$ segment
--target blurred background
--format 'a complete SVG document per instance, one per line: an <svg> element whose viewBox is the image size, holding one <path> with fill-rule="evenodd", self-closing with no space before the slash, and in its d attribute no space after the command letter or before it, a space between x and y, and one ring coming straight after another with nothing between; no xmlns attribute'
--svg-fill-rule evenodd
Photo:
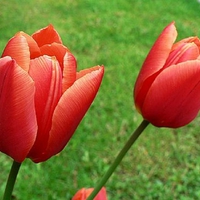
<svg viewBox="0 0 200 200"><path fill-rule="evenodd" d="M78 70L102 64L105 66L105 75L97 97L67 146L60 154L43 163L36 164L28 159L22 164L14 190L13 194L17 200L35 200L39 199L48 200L69 200L81 187L94 187L108 168L117 154L131 134L142 120L141 116L137 113L134 107L132 94L134 83L143 61L154 42L165 26L174 20L179 34L177 40L194 35L200 36L200 3L196 0L170 0L166 1L156 0L114 0L110 1L104 0L99 1L93 0L12 0L6 1L0 0L0 52L2 52L8 40L17 32L21 30L31 35L35 31L52 23L60 35L64 43L76 57L78 62ZM198 116L191 124L179 129L156 128L151 125L147 128L126 156L106 185L108 195L110 200L138 200L142 199L149 200L159 199L166 200L188 200L200 198L200 120ZM12 159L0 152L0 196L2 196L9 171L12 163Z"/></svg>

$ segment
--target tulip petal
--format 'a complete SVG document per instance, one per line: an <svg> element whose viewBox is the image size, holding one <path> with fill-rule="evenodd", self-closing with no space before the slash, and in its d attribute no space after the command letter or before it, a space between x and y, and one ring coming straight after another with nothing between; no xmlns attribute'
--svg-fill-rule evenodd
<svg viewBox="0 0 200 200"><path fill-rule="evenodd" d="M29 69L30 60L30 56L29 47L27 41L25 37L19 34L17 34L17 35L10 39L5 48L3 52L2 57L9 56L13 58L17 63L17 64L21 67L26 71L30 70Z"/></svg>
<svg viewBox="0 0 200 200"><path fill-rule="evenodd" d="M193 120L196 116L200 108L200 61L196 60L197 61L189 61L175 65L169 67L162 71L157 77L151 86L148 92L144 101L143 107L141 108L142 112L144 118L149 121L156 126L163 127L168 127L175 128L183 126L187 124Z"/></svg>
<svg viewBox="0 0 200 200"><path fill-rule="evenodd" d="M200 50L200 39L199 38L195 36L196 37L191 37L185 38L175 43L172 48L172 51L178 47L176 46L179 46L181 44L186 43L184 44L188 43L192 43L196 44L196 45Z"/></svg>
<svg viewBox="0 0 200 200"><path fill-rule="evenodd" d="M39 47L38 46L36 42L32 37L25 33L21 31L22 32L17 33L16 36L23 36L25 37L29 47L30 54L30 58L33 59L37 57L41 56L41 52Z"/></svg>
<svg viewBox="0 0 200 200"><path fill-rule="evenodd" d="M40 49L41 49L42 56L43 55L55 56L59 63L62 70L63 70L63 60L66 53L67 52L69 52L69 49L63 45L61 44L56 43L52 43L52 44L43 45Z"/></svg>
<svg viewBox="0 0 200 200"><path fill-rule="evenodd" d="M70 87L71 87L76 80L76 72L77 66L75 57L71 53L67 52L64 57L64 61L63 76L62 85L63 85L62 89L63 93Z"/></svg>
<svg viewBox="0 0 200 200"><path fill-rule="evenodd" d="M95 188L91 188L85 189L87 188L83 188L81 189L76 193L72 199L73 200L86 200L92 192L94 189ZM102 187L102 188L99 192L94 199L95 200L107 200L106 190L105 187Z"/></svg>
<svg viewBox="0 0 200 200"><path fill-rule="evenodd" d="M178 47L176 44L176 49L175 49L171 51L169 56L166 62L164 67L162 68L169 67L171 65L177 64L183 62L191 60L196 60L198 58L199 54L199 47L194 43L180 43Z"/></svg>
<svg viewBox="0 0 200 200"><path fill-rule="evenodd" d="M40 47L46 44L50 44L54 42L62 44L62 41L58 33L54 28L53 25L50 24L50 25L44 28L39 30L32 35L33 39L37 42L38 46Z"/></svg>
<svg viewBox="0 0 200 200"><path fill-rule="evenodd" d="M91 67L91 68L84 69L76 73L76 78L77 80L89 73L95 70L96 69L96 65L95 67Z"/></svg>
<svg viewBox="0 0 200 200"><path fill-rule="evenodd" d="M29 154L29 157L35 157L39 155L43 152L46 147L48 140L49 136L49 132L51 128L52 118L54 110L61 96L62 82L61 71L58 62L53 58L47 56L43 56L38 58L31 60L29 74L33 79L35 83L36 90L35 97L35 102L36 112L38 124L38 131L36 140L34 145Z"/></svg>
<svg viewBox="0 0 200 200"><path fill-rule="evenodd" d="M34 83L27 73L16 64L16 62L9 57L5 57L0 60L0 151L4 152L13 158L16 162L21 162L25 159L35 140L37 131L37 125L35 112L34 97Z"/></svg>
<svg viewBox="0 0 200 200"><path fill-rule="evenodd" d="M144 82L147 78L151 77L151 76L155 78L154 75L155 74L160 70L161 70L165 63L168 57L171 50L173 44L177 36L177 32L174 23L172 22L165 28L156 41L150 51L144 62L141 70L138 76L135 86L134 92L134 96L137 97L139 92L140 92ZM145 94L145 92L141 92L144 94Z"/></svg>
<svg viewBox="0 0 200 200"><path fill-rule="evenodd" d="M73 134L92 102L95 97L101 83L104 71L103 67L98 66L95 68L93 68L93 71L79 79L67 90L65 92L61 98L57 106L53 115L52 126L48 143L48 146L45 153L40 158L32 159L35 162L40 162L44 161L48 159L52 156L60 152L65 146Z"/></svg>

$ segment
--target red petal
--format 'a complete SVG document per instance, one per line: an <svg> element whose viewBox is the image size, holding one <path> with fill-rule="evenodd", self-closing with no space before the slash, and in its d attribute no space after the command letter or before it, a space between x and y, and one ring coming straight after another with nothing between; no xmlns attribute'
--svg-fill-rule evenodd
<svg viewBox="0 0 200 200"><path fill-rule="evenodd" d="M62 91L65 92L68 88L72 86L72 85L76 80L76 70L77 66L75 57L71 53L67 52L64 57L64 61L63 76L62 85L63 83Z"/></svg>
<svg viewBox="0 0 200 200"><path fill-rule="evenodd" d="M142 113L145 119L146 119L156 126L165 127L180 127L185 125L192 121L196 116L200 108L200 61L188 61L180 64L171 66L162 71L155 80L151 86L146 96L142 109Z"/></svg>
<svg viewBox="0 0 200 200"><path fill-rule="evenodd" d="M51 24L50 25L44 28L39 30L32 35L33 39L37 42L38 46L40 47L46 44L50 44L55 42L58 43L62 44L62 41L58 33Z"/></svg>
<svg viewBox="0 0 200 200"><path fill-rule="evenodd" d="M56 43L52 43L52 44L45 45L41 47L42 56L43 55L55 56L59 63L62 70L63 70L63 60L66 53L67 52L69 52L69 49L63 45L61 44Z"/></svg>
<svg viewBox="0 0 200 200"><path fill-rule="evenodd" d="M97 69L97 66L93 67L81 70L82 71L77 72L76 76L77 78L77 80L82 77L91 72Z"/></svg>
<svg viewBox="0 0 200 200"><path fill-rule="evenodd" d="M99 192L94 199L95 200L107 200L106 190L105 187L102 187L102 188ZM90 194L88 194L87 196L88 198ZM92 190L91 193L93 190L92 188Z"/></svg>
<svg viewBox="0 0 200 200"><path fill-rule="evenodd" d="M37 159L33 159L34 162L40 162L44 161L48 159L52 156L60 152L65 146L73 134L92 102L95 97L101 83L104 71L104 67L96 67L93 71L79 79L64 93L59 102L54 112L48 145L48 147L44 155Z"/></svg>
<svg viewBox="0 0 200 200"><path fill-rule="evenodd" d="M197 37L187 37L189 38L185 38L175 43L172 48L172 51L178 47L176 46L180 46L180 44L186 43L184 44L189 43L193 43L197 45L200 50L200 39Z"/></svg>
<svg viewBox="0 0 200 200"><path fill-rule="evenodd" d="M25 37L19 34L17 34L17 35L10 39L6 46L2 55L2 57L9 56L16 60L17 64L21 67L26 71L30 70L29 69L30 60L30 56L29 47L27 41Z"/></svg>
<svg viewBox="0 0 200 200"><path fill-rule="evenodd" d="M91 188L85 189L87 188L83 188L81 189L76 193L72 199L73 200L86 200L94 189L95 188ZM99 192L94 199L95 200L107 200L106 190L104 186Z"/></svg>
<svg viewBox="0 0 200 200"><path fill-rule="evenodd" d="M35 100L36 112L38 124L38 132L35 144L31 150L29 157L36 157L42 153L46 147L48 141L50 128L51 130L52 117L54 110L61 96L62 82L61 72L59 65L57 61L51 58L46 56L42 56L31 61L29 74L33 79L35 83L36 91L35 96Z"/></svg>
<svg viewBox="0 0 200 200"><path fill-rule="evenodd" d="M37 131L37 125L35 113L34 98L34 83L27 73L17 65L15 61L8 57L3 57L5 58L0 59L0 120L0 151L4 152L10 156L16 161L21 162L25 159L35 140Z"/></svg>
<svg viewBox="0 0 200 200"><path fill-rule="evenodd" d="M191 60L196 60L198 58L199 54L199 49L197 45L193 43L188 43L184 44L184 43L177 46L176 44L177 48L172 51L169 56L166 62L164 67L162 68L169 67L171 65L177 64L183 62Z"/></svg>
<svg viewBox="0 0 200 200"><path fill-rule="evenodd" d="M32 37L25 33L21 31L22 32L17 33L16 36L23 36L25 37L29 47L30 54L30 58L33 59L37 57L41 56L41 52L39 47L38 46L36 42Z"/></svg>
<svg viewBox="0 0 200 200"><path fill-rule="evenodd" d="M86 200L87 196L86 195L86 188L83 188L81 189L76 193L72 199L73 200Z"/></svg>
<svg viewBox="0 0 200 200"><path fill-rule="evenodd" d="M174 23L171 23L166 27L158 38L153 46L150 51L144 62L141 70L138 77L135 85L134 94L135 98L137 97L139 92L140 92L142 87L145 80L153 75L161 69L164 65L168 57L171 50L173 44L177 36L177 32ZM145 93L144 91L143 94Z"/></svg>

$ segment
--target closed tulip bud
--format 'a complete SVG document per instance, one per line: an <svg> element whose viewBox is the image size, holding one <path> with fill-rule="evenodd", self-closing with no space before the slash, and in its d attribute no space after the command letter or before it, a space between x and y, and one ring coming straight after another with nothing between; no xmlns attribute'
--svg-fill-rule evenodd
<svg viewBox="0 0 200 200"><path fill-rule="evenodd" d="M3 52L0 62L0 150L13 158L16 162L21 162L27 157L31 158L34 162L41 162L60 152L65 146L70 139L77 127L93 101L101 83L104 71L104 66L97 66L77 72L76 67L76 59L66 46L64 46L59 35L52 25L49 26L36 32L31 36L23 32L19 32L12 38L8 42Z"/></svg>
<svg viewBox="0 0 200 200"><path fill-rule="evenodd" d="M191 122L196 116L200 108L200 41L198 37L192 37L186 38L178 42L174 43L177 37L177 33L174 22L172 22L163 30L153 46L144 62L135 84L134 93L134 98L136 107L143 117L145 119L154 125L160 127L166 127L177 128L185 125Z"/></svg>
<svg viewBox="0 0 200 200"><path fill-rule="evenodd" d="M89 188L85 189L87 188L83 188L81 189L76 193L72 199L73 200L87 200L87 199L93 190L93 188ZM106 190L104 186L99 192L94 199L95 200L107 200Z"/></svg>

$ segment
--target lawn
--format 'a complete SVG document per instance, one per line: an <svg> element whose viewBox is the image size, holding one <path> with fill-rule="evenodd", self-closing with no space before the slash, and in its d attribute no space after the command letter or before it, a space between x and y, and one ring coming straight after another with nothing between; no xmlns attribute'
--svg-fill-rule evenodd
<svg viewBox="0 0 200 200"><path fill-rule="evenodd" d="M61 36L63 42L77 58L79 70L97 65L105 65L105 75L98 95L67 146L60 154L43 163L36 164L28 159L22 164L14 190L14 195L17 200L69 200L81 187L94 187L106 171L125 142L142 120L140 114L135 110L132 93L135 80L145 57L156 39L164 27L172 21L175 21L178 32L178 39L195 35L200 36L200 4L195 0L170 0L166 1L156 0L103 0L99 1L95 0L28 0L14 0L6 1L0 0L0 53L8 41L19 29L29 34L52 23ZM200 198L200 125L199 115L193 122L182 128L177 129L157 128L151 125L147 128L126 156L106 185L109 200L157 200L191 200ZM0 152L0 196L3 195L5 184L12 161L8 156Z"/></svg>

